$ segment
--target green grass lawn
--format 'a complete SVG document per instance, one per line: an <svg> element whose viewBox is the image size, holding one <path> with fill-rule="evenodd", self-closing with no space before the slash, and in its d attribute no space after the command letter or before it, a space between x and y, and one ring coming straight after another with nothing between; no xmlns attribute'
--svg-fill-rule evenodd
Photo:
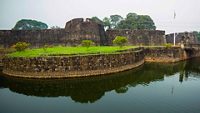
<svg viewBox="0 0 200 113"><path fill-rule="evenodd" d="M125 46L121 48L117 46L95 46L87 48L85 47L68 47L58 46L54 46L56 47L45 48L47 49L42 48L32 49L28 49L24 51L18 52L14 52L7 55L10 57L36 57L41 56L58 55L66 55L83 54L99 54L110 53L114 53L118 51L125 50L132 48L136 48L136 46Z"/></svg>

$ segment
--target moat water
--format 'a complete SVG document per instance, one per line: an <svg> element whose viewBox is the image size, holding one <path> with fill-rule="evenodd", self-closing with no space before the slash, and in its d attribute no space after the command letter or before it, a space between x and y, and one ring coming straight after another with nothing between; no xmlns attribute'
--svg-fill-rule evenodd
<svg viewBox="0 0 200 113"><path fill-rule="evenodd" d="M200 58L190 60L177 63L169 64L151 63L147 63L140 67L132 70L112 75L90 78L73 79L63 80L41 80L21 79L6 77L2 73L0 77L0 113L200 113Z"/></svg>

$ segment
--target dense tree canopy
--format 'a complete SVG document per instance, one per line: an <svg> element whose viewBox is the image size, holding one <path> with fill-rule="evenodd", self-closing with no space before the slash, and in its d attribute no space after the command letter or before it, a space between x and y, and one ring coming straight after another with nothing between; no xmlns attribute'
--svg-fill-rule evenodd
<svg viewBox="0 0 200 113"><path fill-rule="evenodd" d="M196 37L197 37L199 43L200 41L200 32L195 31L193 32Z"/></svg>
<svg viewBox="0 0 200 113"><path fill-rule="evenodd" d="M104 18L103 21L101 20L97 17L93 17L92 19L99 23L101 23L106 27L104 28L113 29L140 29L155 30L156 28L156 27L153 21L150 16L146 15L138 15L135 13L128 13L126 17L126 18L121 17L123 16L117 15L111 15L109 18L107 17Z"/></svg>
<svg viewBox="0 0 200 113"><path fill-rule="evenodd" d="M138 15L134 13L129 13L125 19L121 21L120 22L117 27L117 29L142 29L155 30L156 28L154 23L150 16L146 15Z"/></svg>
<svg viewBox="0 0 200 113"><path fill-rule="evenodd" d="M26 19L21 19L23 20L18 21L14 27L13 29L16 30L36 30L47 29L48 27L48 25L44 23L39 21Z"/></svg>
<svg viewBox="0 0 200 113"><path fill-rule="evenodd" d="M103 21L97 17L95 16L91 18L93 21L99 24L102 24L103 26Z"/></svg>
<svg viewBox="0 0 200 113"><path fill-rule="evenodd" d="M106 28L111 29L111 23L109 18L107 17L106 16L103 20L103 24Z"/></svg>
<svg viewBox="0 0 200 113"><path fill-rule="evenodd" d="M118 27L118 23L124 18L119 15L111 15L110 18L111 24L113 29L117 28Z"/></svg>

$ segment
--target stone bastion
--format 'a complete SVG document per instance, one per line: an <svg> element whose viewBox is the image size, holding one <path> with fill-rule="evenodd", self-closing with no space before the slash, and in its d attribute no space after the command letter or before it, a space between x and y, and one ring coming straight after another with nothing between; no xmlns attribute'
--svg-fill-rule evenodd
<svg viewBox="0 0 200 113"><path fill-rule="evenodd" d="M34 78L61 78L80 77L102 75L106 74L119 72L131 69L139 66L143 64L144 62L144 56L143 49L141 48L135 48L137 49L132 49L127 51L119 52L121 53L105 54L76 56L61 56L39 57L30 58L16 57L12 57L8 58L8 57L3 59L4 65L3 69L3 73L7 74L8 75L17 77Z"/></svg>
<svg viewBox="0 0 200 113"><path fill-rule="evenodd" d="M191 48L187 48L173 47L169 48L163 47L154 47L152 48L136 48L118 52L119 53L105 54L98 54L84 55L62 56L56 56L34 57L29 58L19 57L5 57L2 62L3 62L3 73L14 77L33 78L64 78L83 77L101 75L105 75L119 72L127 70L132 69L141 65L145 62L160 62L171 63L180 61L188 59L195 57L200 57L200 47Z"/></svg>

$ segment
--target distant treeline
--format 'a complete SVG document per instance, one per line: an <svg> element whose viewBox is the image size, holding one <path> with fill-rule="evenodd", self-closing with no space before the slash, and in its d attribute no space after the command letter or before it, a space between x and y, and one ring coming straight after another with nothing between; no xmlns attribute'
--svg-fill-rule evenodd
<svg viewBox="0 0 200 113"><path fill-rule="evenodd" d="M110 17L106 17L102 20L100 19L96 16L92 17L92 21L93 20L96 22L105 26L105 29L140 29L155 30L156 28L155 24L151 17L147 15L138 15L135 13L128 13L124 19L122 16L115 14L117 15L110 15Z"/></svg>
<svg viewBox="0 0 200 113"><path fill-rule="evenodd" d="M105 29L140 29L155 30L156 28L155 24L151 17L147 15L138 15L135 13L128 13L125 18L121 16L116 14L117 15L111 15L108 17L106 17L102 20L100 19L96 16L92 17L92 20L100 24L104 25ZM14 27L13 30L35 30L48 29L48 25L46 23L35 20L27 19L22 19L18 21ZM61 27L56 26L52 26L51 29L58 29Z"/></svg>

